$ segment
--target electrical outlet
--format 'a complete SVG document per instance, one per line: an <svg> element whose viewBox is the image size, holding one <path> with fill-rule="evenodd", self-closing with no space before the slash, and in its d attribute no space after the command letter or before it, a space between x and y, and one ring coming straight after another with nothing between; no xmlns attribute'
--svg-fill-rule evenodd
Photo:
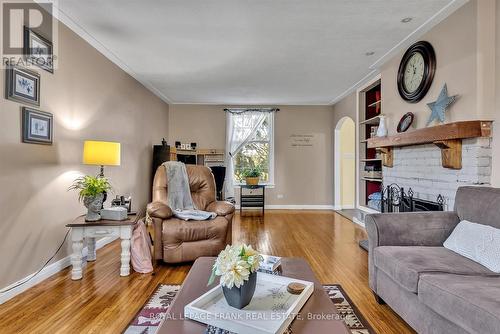
<svg viewBox="0 0 500 334"><path fill-rule="evenodd" d="M283 199L284 197L284 195L282 194L278 194L277 197L279 199Z"/></svg>

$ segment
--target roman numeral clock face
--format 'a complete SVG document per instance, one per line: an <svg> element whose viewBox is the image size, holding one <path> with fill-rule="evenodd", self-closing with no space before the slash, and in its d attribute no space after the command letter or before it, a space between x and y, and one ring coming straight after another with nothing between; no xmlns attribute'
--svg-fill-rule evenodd
<svg viewBox="0 0 500 334"><path fill-rule="evenodd" d="M421 100L427 93L432 83L436 66L436 60L434 50L431 44L425 41L421 41L414 44L408 49L402 58L397 77L398 89L401 97L408 102L415 103Z"/></svg>
<svg viewBox="0 0 500 334"><path fill-rule="evenodd" d="M404 76L404 82L405 90L410 93L414 93L419 87L423 81L425 68L423 55L419 53L414 53L406 65Z"/></svg>

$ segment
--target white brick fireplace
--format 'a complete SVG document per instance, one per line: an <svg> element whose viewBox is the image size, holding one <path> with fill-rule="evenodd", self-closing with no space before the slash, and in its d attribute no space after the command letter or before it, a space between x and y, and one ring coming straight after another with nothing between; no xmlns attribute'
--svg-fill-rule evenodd
<svg viewBox="0 0 500 334"><path fill-rule="evenodd" d="M456 170L442 167L441 158L441 150L433 144L398 147L394 147L393 168L383 167L384 187L393 183L403 187L407 192L410 187L414 192L414 197L426 200L435 201L440 194L445 198L445 210L453 210L456 191L458 187L466 185L490 185L492 160L491 138L479 138L464 139L462 143L462 169Z"/></svg>

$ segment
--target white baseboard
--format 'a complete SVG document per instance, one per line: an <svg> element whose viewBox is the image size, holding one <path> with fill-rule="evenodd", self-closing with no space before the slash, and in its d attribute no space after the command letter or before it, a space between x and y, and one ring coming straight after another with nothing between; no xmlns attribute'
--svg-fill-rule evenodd
<svg viewBox="0 0 500 334"><path fill-rule="evenodd" d="M342 209L354 209L356 208L355 205L344 205L343 204Z"/></svg>
<svg viewBox="0 0 500 334"><path fill-rule="evenodd" d="M9 291L0 294L0 305L19 294L32 287L51 276L71 265L71 254L49 265L40 271L40 273L25 283ZM96 241L96 249L99 249L117 239L116 237L105 237ZM3 290L8 289L27 280L35 274L35 273L27 276L22 279L17 281L2 289ZM87 247L84 247L82 251L83 257L87 257L88 251ZM70 279L69 275L67 279Z"/></svg>
<svg viewBox="0 0 500 334"><path fill-rule="evenodd" d="M335 210L335 207L332 205L265 205L265 209L268 210ZM235 205L235 207L238 211L240 209L240 205ZM254 208L257 210L260 208Z"/></svg>

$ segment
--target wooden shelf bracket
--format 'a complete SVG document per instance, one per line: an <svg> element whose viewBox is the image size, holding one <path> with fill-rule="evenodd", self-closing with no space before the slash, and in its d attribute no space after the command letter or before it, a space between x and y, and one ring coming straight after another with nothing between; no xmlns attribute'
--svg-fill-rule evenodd
<svg viewBox="0 0 500 334"><path fill-rule="evenodd" d="M441 149L442 165L444 168L457 169L462 169L462 139L453 139L451 140L435 141L434 144Z"/></svg>
<svg viewBox="0 0 500 334"><path fill-rule="evenodd" d="M392 168L393 166L393 148L391 147L385 147L378 149L381 151L382 155L382 162L383 166Z"/></svg>

